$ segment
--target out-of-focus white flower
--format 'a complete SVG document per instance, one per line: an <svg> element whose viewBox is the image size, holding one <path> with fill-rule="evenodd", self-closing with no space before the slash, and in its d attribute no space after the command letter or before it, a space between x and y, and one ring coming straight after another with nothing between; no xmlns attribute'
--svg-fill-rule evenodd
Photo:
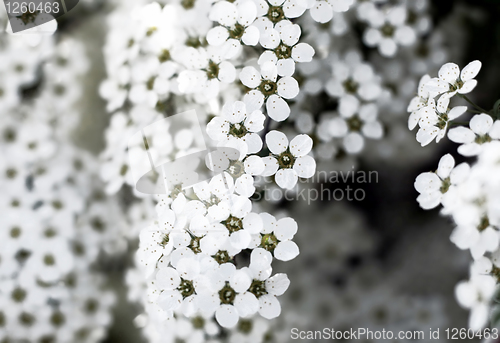
<svg viewBox="0 0 500 343"><path fill-rule="evenodd" d="M455 159L449 154L445 154L440 160L437 171L435 173L431 172L421 173L416 179L414 185L415 188L420 194L417 200L422 208L427 209L433 208L439 205L444 194L448 192L451 188L463 182L468 176L470 168L468 164L463 163L455 167Z"/></svg>
<svg viewBox="0 0 500 343"><path fill-rule="evenodd" d="M451 141L462 144L458 149L459 153L465 156L471 156L478 155L481 151L482 145L490 142L494 139L500 139L500 122L498 120L494 122L491 116L483 113L484 114L475 115L469 122L470 129L463 127L452 128L448 133L448 137Z"/></svg>
<svg viewBox="0 0 500 343"><path fill-rule="evenodd" d="M373 9L368 19L370 27L364 32L363 39L364 43L371 47L377 47L381 55L388 57L393 57L396 53L398 49L398 45L405 46L411 46L416 40L416 33L411 27L406 24L407 16L407 10L405 6L399 5L382 10Z"/></svg>

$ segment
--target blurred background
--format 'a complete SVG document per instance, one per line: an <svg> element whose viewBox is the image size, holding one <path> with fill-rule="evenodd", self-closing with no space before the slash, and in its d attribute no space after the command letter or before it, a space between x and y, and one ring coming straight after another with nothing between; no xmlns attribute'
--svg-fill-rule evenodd
<svg viewBox="0 0 500 343"><path fill-rule="evenodd" d="M0 49L2 78L0 92L2 98L0 126L3 133L0 162L3 171L1 204L0 275L0 342L71 342L61 332L55 339L50 326L19 326L8 319L18 314L28 322L45 317L61 322L76 342L136 343L149 341L142 332L146 327L140 293L144 282L135 270L134 255L138 245L138 233L155 215L155 199L137 197L125 179L114 192L107 192L111 178L103 177L102 164L114 155L112 142L120 138L111 128L121 125L99 90L113 68L113 55L123 54L124 48L111 40L121 31L127 31L131 5L128 1L81 0L74 10L57 19L57 31L37 41L27 34L20 36L2 31ZM274 272L287 272L292 285L281 298L282 315L261 327L270 328L264 342L289 342L291 327L302 330L341 329L364 327L374 330L423 330L467 327L468 311L458 305L454 295L455 284L469 277L470 252L459 250L449 239L453 226L450 219L439 215L439 210L424 211L418 206L413 182L420 173L435 170L440 156L450 152L458 163L466 160L455 152L455 144L448 142L421 147L415 140L415 131L408 130L406 106L415 94L420 76L426 73L434 76L441 65L450 60L462 66L473 60L481 60L484 66L477 78L479 84L471 96L481 107L490 108L500 96L498 85L500 78L500 0L427 1L425 12L431 22L416 44L392 58L383 57L374 49L358 44L359 52L373 67L390 96L378 109L385 134L382 139L368 142L361 154L351 155L339 149L329 158L319 158L318 170L377 172L371 181L305 182L299 186L306 190L362 189L363 200L304 200L291 191L287 199L264 182L256 191L269 201L256 201L255 207L277 216L291 216L300 224L295 240L302 254L289 263L275 262ZM71 243L68 253L75 262L69 267L58 261L58 271L69 276L63 281L33 277L40 269L31 260L40 255L43 260L48 254L36 245L51 235L50 227ZM321 124L322 113L336 110L337 101L325 100L325 91L314 96L321 109L310 110L314 126L310 131L315 143L322 138L315 131ZM354 18L353 10L343 18L351 25L347 34L334 34L329 48L343 47L350 36L361 36L365 26ZM292 110L291 120L275 128L292 131L299 127L302 119ZM59 299L57 310L43 310L47 305L37 303L37 299ZM303 30L307 41L316 45L315 32ZM14 227L21 228L24 243L15 237ZM1 7L2 28L6 26L6 13ZM71 275L88 275L79 277L73 289ZM28 148L34 136L38 141L36 148ZM128 113L133 110L125 105L117 110ZM126 178L125 173L115 172L114 178ZM70 212L60 211L59 199ZM18 96L4 97L17 89ZM23 272L16 272L14 266L23 266ZM229 339L223 332L217 339ZM425 70L419 68L424 59Z"/></svg>

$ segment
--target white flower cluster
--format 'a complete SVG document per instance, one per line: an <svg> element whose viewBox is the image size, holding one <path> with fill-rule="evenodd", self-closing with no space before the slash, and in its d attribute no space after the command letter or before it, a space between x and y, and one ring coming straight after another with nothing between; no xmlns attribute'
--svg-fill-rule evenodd
<svg viewBox="0 0 500 343"><path fill-rule="evenodd" d="M100 181L95 173L97 159L74 145L71 140L71 133L78 122L79 113L74 110L74 104L81 90L77 80L87 69L88 65L83 47L79 42L62 38L56 45L53 37L35 35L37 39L24 40L22 35L2 36L1 60L9 61L2 70L0 101L4 111L0 128L0 186L2 190L0 232L0 341L5 342L98 342L104 337L111 320L110 309L115 300L114 294L104 288L105 279L99 273L92 270L91 266L106 245L111 249L117 241L113 212L118 213L116 204L103 197L100 191ZM26 89L36 89L35 95L26 94ZM38 68L46 80L42 85Z"/></svg>
<svg viewBox="0 0 500 343"><path fill-rule="evenodd" d="M420 174L415 181L415 188L420 194L417 199L422 208L429 209L442 205L441 213L452 217L456 226L450 238L457 247L470 250L474 262L471 268L470 280L457 285L456 295L460 304L471 310L469 324L472 329L479 329L485 326L489 319L490 306L500 274L497 267L500 244L499 194L500 190L500 120L494 119L497 115L493 111L474 115L469 123L469 128L461 126L450 129L447 136L451 141L462 144L458 149L458 153L466 157L477 157L476 163L471 164L464 162L457 166L451 154L444 155L440 160L436 172L428 172ZM409 123L410 128L421 125L416 138L422 145L426 145L435 138L439 141L445 136L449 123L467 110L467 106L448 107L453 95L469 93L478 83L474 78L478 73L482 62L474 61L469 64L459 73L458 65L447 63L440 69L438 78L423 77L420 83L418 94L412 101L408 109L411 113Z"/></svg>

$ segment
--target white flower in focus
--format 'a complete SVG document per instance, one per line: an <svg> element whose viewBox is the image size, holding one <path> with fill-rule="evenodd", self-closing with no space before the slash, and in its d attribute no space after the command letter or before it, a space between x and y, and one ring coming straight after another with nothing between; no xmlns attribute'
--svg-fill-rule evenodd
<svg viewBox="0 0 500 343"><path fill-rule="evenodd" d="M425 107L419 122L420 129L419 130L416 137L421 146L425 146L432 142L436 137L436 142L438 142L444 137L445 137L449 122L457 118L467 111L467 106L456 106L451 109L446 107L449 104L445 103L438 104L434 112L432 109L432 105Z"/></svg>
<svg viewBox="0 0 500 343"><path fill-rule="evenodd" d="M450 98L456 94L466 94L472 91L477 86L477 80L474 79L480 71L482 65L480 61L476 60L470 63L460 72L459 66L454 63L446 63L439 70L437 78L433 78L428 82L426 83L425 87L429 92L434 93L441 94L445 93L445 98Z"/></svg>
<svg viewBox="0 0 500 343"><path fill-rule="evenodd" d="M260 235L260 247L272 253L275 258L282 261L290 261L299 255L299 249L296 243L292 241L292 240L298 229L296 221L289 217L283 218L277 221L275 217L267 213L261 213L260 215L264 223Z"/></svg>
<svg viewBox="0 0 500 343"><path fill-rule="evenodd" d="M240 74L240 79L243 84L249 88L254 89L245 95L244 102L247 104L247 110L252 111L261 107L265 101L267 113L274 121L282 121L288 118L290 114L290 109L288 103L283 99L294 99L299 93L299 86L297 81L292 77L283 77L278 80L278 70L276 65L272 61L262 63L260 72L252 66L243 68ZM250 110L248 106L251 106Z"/></svg>
<svg viewBox="0 0 500 343"><path fill-rule="evenodd" d="M208 136L221 144L219 145L227 146L227 144L234 144L241 153L241 155L253 154L259 152L262 147L262 141L257 132L261 131L264 127L265 115L259 110L248 113L246 103L239 101L234 102L229 102L224 105L220 116L214 118L207 124L207 132Z"/></svg>
<svg viewBox="0 0 500 343"><path fill-rule="evenodd" d="M311 150L313 145L313 141L309 136L304 134L296 136L289 144L288 139L284 133L274 130L266 134L266 143L272 155L263 158L266 167L262 175L267 176L275 175L275 180L278 186L287 189L292 189L298 181L298 177L305 178L309 178L314 175L316 168L315 160L311 156L307 155Z"/></svg>
<svg viewBox="0 0 500 343"><path fill-rule="evenodd" d="M277 24L275 29L266 34L261 36L261 45L267 49L259 58L259 65L269 61L277 65L277 71L279 76L292 76L295 71L295 63L311 62L315 52L313 48L308 43L299 42L301 34L301 29L299 25L293 24L288 20L284 20ZM279 39L274 38L279 35Z"/></svg>
<svg viewBox="0 0 500 343"><path fill-rule="evenodd" d="M421 173L416 179L414 185L415 189L421 194L417 198L417 200L423 209L430 209L434 208L440 204L444 193L446 193L453 187L463 182L469 174L470 168L468 164L463 163L455 167L455 160L450 154L446 154L440 159L437 171L435 173L431 172Z"/></svg>
<svg viewBox="0 0 500 343"><path fill-rule="evenodd" d="M213 46L220 46L227 44L239 45L240 42L246 45L254 46L258 43L260 34L258 28L251 25L257 17L257 8L254 2L250 0L246 0L235 4L227 1L220 1L215 3L212 7L209 17L212 21L216 21L222 26L217 26L211 29L207 34L207 42ZM229 58L232 56L225 56Z"/></svg>
<svg viewBox="0 0 500 343"><path fill-rule="evenodd" d="M474 156L479 154L482 149L482 145L490 142L494 139L500 139L500 121L498 120L494 122L491 116L483 113L482 114L476 115L471 119L469 124L470 128L460 127L451 129L448 133L448 138L453 142L463 144L458 148L458 152L464 156Z"/></svg>
<svg viewBox="0 0 500 343"><path fill-rule="evenodd" d="M415 128L423 114L423 109L427 107L431 104L435 104L429 92L424 85L431 79L429 75L425 75L420 79L418 89L418 93L410 102L408 106L407 111L411 113L408 122L408 127L411 131ZM432 106L431 108L427 110L432 110ZM430 99L432 102L430 104ZM433 106L435 109L435 105Z"/></svg>

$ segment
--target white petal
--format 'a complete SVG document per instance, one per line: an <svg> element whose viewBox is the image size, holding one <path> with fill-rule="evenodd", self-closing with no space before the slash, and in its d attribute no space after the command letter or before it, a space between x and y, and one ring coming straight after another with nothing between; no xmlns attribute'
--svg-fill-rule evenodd
<svg viewBox="0 0 500 343"><path fill-rule="evenodd" d="M325 1L317 1L315 6L312 8L310 10L311 17L317 22L321 23L325 23L331 20L333 16L333 11L330 5Z"/></svg>
<svg viewBox="0 0 500 343"><path fill-rule="evenodd" d="M244 33L241 39L242 41L245 45L254 46L258 44L260 37L260 32L258 28L254 26L250 26L246 28Z"/></svg>
<svg viewBox="0 0 500 343"><path fill-rule="evenodd" d="M465 181L468 176L470 172L470 166L466 163L465 162L460 164L453 169L450 174L450 180L452 184L459 184Z"/></svg>
<svg viewBox="0 0 500 343"><path fill-rule="evenodd" d="M281 307L279 302L276 297L268 294L264 295L259 298L260 309L259 310L259 314L263 317L267 319L271 319L275 318L279 316L281 312Z"/></svg>
<svg viewBox="0 0 500 343"><path fill-rule="evenodd" d="M465 127L457 127L449 130L448 134L448 138L452 141L456 143L470 143L474 141L476 137L476 136L473 131Z"/></svg>
<svg viewBox="0 0 500 343"><path fill-rule="evenodd" d="M296 243L292 241L283 241L285 242L280 242L277 246L274 251L274 255L278 260L285 261L289 261L293 259L297 256L299 255L299 249Z"/></svg>
<svg viewBox="0 0 500 343"><path fill-rule="evenodd" d="M245 94L243 101L246 104L247 110L250 113L256 110L260 110L260 109L264 103L265 98L263 94L259 91L257 90L253 90Z"/></svg>
<svg viewBox="0 0 500 343"><path fill-rule="evenodd" d="M278 75L283 76L287 76L289 77L293 75L295 71L295 61L290 58L286 59L280 59L277 63L277 67Z"/></svg>
<svg viewBox="0 0 500 343"><path fill-rule="evenodd" d="M465 144L458 147L457 151L462 155L467 157L474 156L478 155L482 150L482 146L474 142L473 143Z"/></svg>
<svg viewBox="0 0 500 343"><path fill-rule="evenodd" d="M249 26L255 19L257 15L257 9L256 4L252 1L244 1L246 2L239 3L237 7L238 11L238 23L245 27Z"/></svg>
<svg viewBox="0 0 500 343"><path fill-rule="evenodd" d="M277 84L278 90L278 94L282 97L286 99L291 99L296 97L299 93L299 86L297 81L292 77L284 77L279 80Z"/></svg>
<svg viewBox="0 0 500 343"><path fill-rule="evenodd" d="M448 114L448 118L450 121L455 119L457 118L467 111L467 106L456 106L450 110Z"/></svg>
<svg viewBox="0 0 500 343"><path fill-rule="evenodd" d="M364 146L364 141L363 137L359 134L355 132L351 133L350 133L343 139L344 147L349 154L355 154L360 153Z"/></svg>
<svg viewBox="0 0 500 343"><path fill-rule="evenodd" d="M231 83L235 80L236 76L236 70L233 64L227 61L224 61L219 64L219 70L218 79L222 82L227 83Z"/></svg>
<svg viewBox="0 0 500 343"><path fill-rule="evenodd" d="M273 29L270 29L263 33L261 32L260 38L259 41L262 46L263 47L267 49L276 49L278 46L280 42L280 36L277 30Z"/></svg>
<svg viewBox="0 0 500 343"><path fill-rule="evenodd" d="M253 67L250 66L248 67L243 68L239 76L242 83L246 86L250 88L255 88L260 85L261 81L261 76L258 70Z"/></svg>
<svg viewBox="0 0 500 343"><path fill-rule="evenodd" d="M171 311L175 310L181 306L182 302L182 295L176 290L172 290L174 291L163 291L159 296L157 301L159 306L166 311Z"/></svg>
<svg viewBox="0 0 500 343"><path fill-rule="evenodd" d="M313 141L309 136L305 134L300 134L302 135L297 135L290 143L290 151L294 156L299 157L307 155L311 150L313 145Z"/></svg>
<svg viewBox="0 0 500 343"><path fill-rule="evenodd" d="M267 292L272 295L276 296L280 296L285 293L285 292L288 288L290 284L290 280L288 278L286 274L280 273L279 273L266 280L266 284L265 282Z"/></svg>
<svg viewBox="0 0 500 343"><path fill-rule="evenodd" d="M420 193L429 193L436 190L440 189L442 182L438 176L434 173L428 172L419 175L416 179L414 185L415 189Z"/></svg>
<svg viewBox="0 0 500 343"><path fill-rule="evenodd" d="M449 89L449 84L446 82L438 78L432 78L431 80L426 83L424 87L428 92L433 93L437 93L439 94L447 92Z"/></svg>
<svg viewBox="0 0 500 343"><path fill-rule="evenodd" d="M292 189L297 184L298 178L297 173L292 169L282 169L275 173L275 180L277 184L277 185L284 189Z"/></svg>
<svg viewBox="0 0 500 343"><path fill-rule="evenodd" d="M163 268L159 270L156 276L156 279L159 287L160 287L167 290L172 290L176 289L179 285L180 283L180 278L178 273L175 269L168 267L170 268Z"/></svg>
<svg viewBox="0 0 500 343"><path fill-rule="evenodd" d="M281 28L280 33L280 37L282 42L288 46L291 47L295 45L299 40L301 33L300 25L294 24L290 25L287 25Z"/></svg>
<svg viewBox="0 0 500 343"><path fill-rule="evenodd" d="M311 178L314 174L316 170L316 162L313 157L312 157L308 155L297 158L294 164L293 169L297 174L298 177L305 178Z"/></svg>
<svg viewBox="0 0 500 343"><path fill-rule="evenodd" d="M312 59L315 53L314 49L309 44L305 43L300 43L293 47L292 52L292 57L295 61L303 63L304 62L308 62L312 61Z"/></svg>
<svg viewBox="0 0 500 343"><path fill-rule="evenodd" d="M470 127L476 134L481 136L487 134L490 130L493 125L493 119L489 115L482 113L484 114L479 114L474 116L470 121Z"/></svg>
<svg viewBox="0 0 500 343"><path fill-rule="evenodd" d="M260 151L263 145L261 137L257 134L255 133L248 133L243 139L247 145L248 149L247 154L251 154L256 153Z"/></svg>
<svg viewBox="0 0 500 343"><path fill-rule="evenodd" d="M215 317L217 321L222 327L229 328L235 327L239 319L238 313L235 308L234 306L223 304L215 313Z"/></svg>
<svg viewBox="0 0 500 343"><path fill-rule="evenodd" d="M266 107L267 113L269 117L276 121L280 122L288 118L290 114L290 109L288 103L283 99L277 95L273 94L267 99L266 103Z"/></svg>
<svg viewBox="0 0 500 343"><path fill-rule="evenodd" d="M252 279L249 274L248 268L245 269L236 270L233 275L230 281L231 286L237 293L241 293L247 291L250 286L252 282Z"/></svg>
<svg viewBox="0 0 500 343"><path fill-rule="evenodd" d="M459 76L459 68L457 64L453 63L445 63L440 69L438 73L439 77L439 79L444 81L450 84L454 84L457 80Z"/></svg>
<svg viewBox="0 0 500 343"><path fill-rule="evenodd" d="M273 154L278 155L285 151L288 147L288 140L286 136L283 132L274 130L273 130L268 133L265 135L266 143L269 149Z"/></svg>
<svg viewBox="0 0 500 343"><path fill-rule="evenodd" d="M249 213L243 220L243 226L245 230L252 234L256 234L260 232L261 231L263 227L263 223L262 219L259 214L255 213Z"/></svg>
<svg viewBox="0 0 500 343"><path fill-rule="evenodd" d="M455 165L455 161L451 154L445 154L440 160L438 165L437 174L441 179L443 179L447 178L450 174L451 170L453 169Z"/></svg>
<svg viewBox="0 0 500 343"><path fill-rule="evenodd" d="M250 258L250 264L249 268L255 271L259 271L264 270L270 267L272 262L273 257L272 256L270 252L261 248L257 248L252 251Z"/></svg>
<svg viewBox="0 0 500 343"><path fill-rule="evenodd" d="M466 94L471 92L477 85L477 80L469 80L465 82L459 90L458 88L458 93L462 94Z"/></svg>
<svg viewBox="0 0 500 343"><path fill-rule="evenodd" d="M397 51L397 46L396 42L392 39L388 38L382 38L379 44L379 50L382 55L387 57L391 57L395 55Z"/></svg>
<svg viewBox="0 0 500 343"><path fill-rule="evenodd" d="M206 38L208 43L209 44L213 46L220 46L225 43L229 36L228 30L225 28L221 26L217 26L209 30L209 31Z"/></svg>
<svg viewBox="0 0 500 343"><path fill-rule="evenodd" d="M255 296L255 295L249 292L245 292L236 296L234 301L234 305L238 312L239 316L244 317L248 317L256 313L259 309L259 300Z"/></svg>
<svg viewBox="0 0 500 343"><path fill-rule="evenodd" d="M254 155L255 156L249 156L245 159L244 164L246 173L252 175L259 175L264 171L265 167L264 162L262 158Z"/></svg>
<svg viewBox="0 0 500 343"><path fill-rule="evenodd" d="M274 157L270 156L269 156L262 158L263 162L264 162L265 168L263 172L260 174L263 176L271 176L275 174L278 171L279 167L278 161Z"/></svg>
<svg viewBox="0 0 500 343"><path fill-rule="evenodd" d="M461 72L460 77L463 82L467 81L475 78L479 72L481 68L482 64L479 60L476 60L471 62L466 66L465 66Z"/></svg>
<svg viewBox="0 0 500 343"><path fill-rule="evenodd" d="M277 228L273 231L275 235L280 241L291 240L297 232L298 228L297 222L292 218L288 217L279 220L276 224Z"/></svg>
<svg viewBox="0 0 500 343"><path fill-rule="evenodd" d="M489 133L490 137L494 139L500 139L500 120L496 120L492 126L492 127Z"/></svg>

